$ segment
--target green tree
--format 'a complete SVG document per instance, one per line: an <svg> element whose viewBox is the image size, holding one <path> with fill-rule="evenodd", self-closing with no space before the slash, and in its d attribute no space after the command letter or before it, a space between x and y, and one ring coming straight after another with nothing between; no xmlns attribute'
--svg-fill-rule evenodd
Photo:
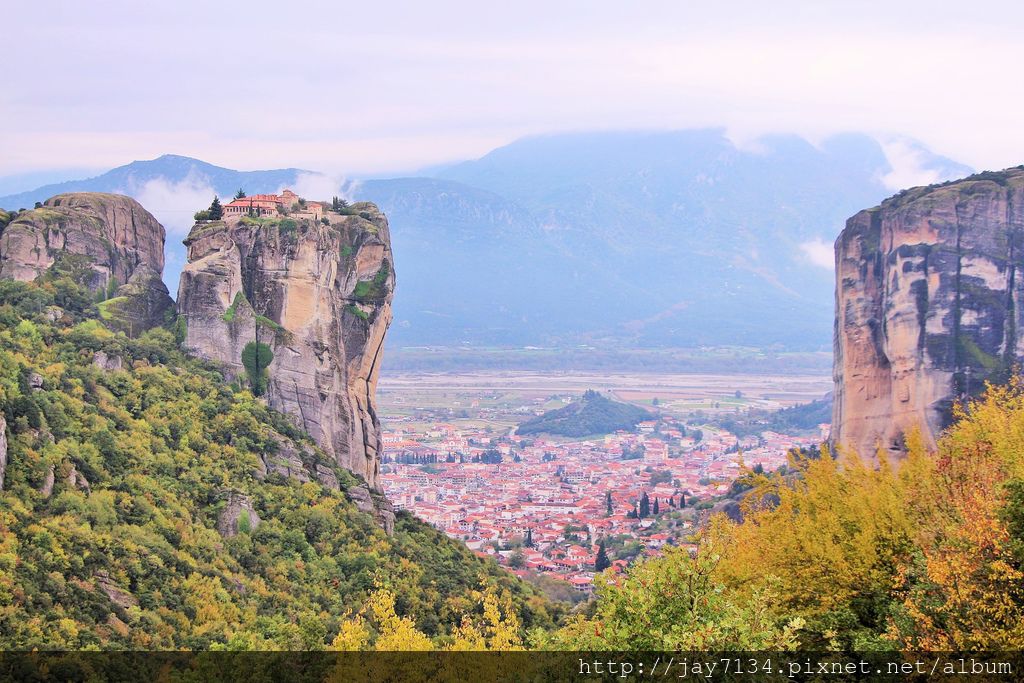
<svg viewBox="0 0 1024 683"><path fill-rule="evenodd" d="M612 494L610 490L606 492L606 512L609 517L613 514L613 505Z"/></svg>
<svg viewBox="0 0 1024 683"><path fill-rule="evenodd" d="M510 554L508 561L510 567L520 569L525 566L525 554L520 550L518 549Z"/></svg>
<svg viewBox="0 0 1024 683"><path fill-rule="evenodd" d="M247 196L245 191L243 190L245 189L240 188L236 193L234 196L235 201L236 200L244 198Z"/></svg>
<svg viewBox="0 0 1024 683"><path fill-rule="evenodd" d="M643 492L639 503L638 516L641 519L648 517L651 511L650 506L650 501L647 493Z"/></svg>
<svg viewBox="0 0 1024 683"><path fill-rule="evenodd" d="M789 619L775 612L772 607L776 594L770 586L757 590L747 599L739 599L715 579L715 569L720 557L710 548L703 549L692 559L686 549L672 548L661 558L640 562L631 568L624 581L612 583L602 581L594 582L598 600L592 618L578 617L554 636L554 642L544 644L552 649L593 650L637 650L662 651L730 649L735 650L791 649L797 645L796 635L804 624L800 617Z"/></svg>
<svg viewBox="0 0 1024 683"><path fill-rule="evenodd" d="M267 345L256 341L247 343L244 348L241 359L247 375L253 395L260 396L266 392L269 380L268 368L274 357L271 348Z"/></svg>
<svg viewBox="0 0 1024 683"><path fill-rule="evenodd" d="M607 554L606 547L604 539L602 539L599 544L598 550L595 561L595 572L601 572L609 568L611 564Z"/></svg>
<svg viewBox="0 0 1024 683"><path fill-rule="evenodd" d="M218 196L215 195L208 210L209 220L221 220L223 217L223 208Z"/></svg>
<svg viewBox="0 0 1024 683"><path fill-rule="evenodd" d="M659 501L657 497L654 500L653 507L652 511L654 516L655 516L659 515L660 511L659 506Z"/></svg>

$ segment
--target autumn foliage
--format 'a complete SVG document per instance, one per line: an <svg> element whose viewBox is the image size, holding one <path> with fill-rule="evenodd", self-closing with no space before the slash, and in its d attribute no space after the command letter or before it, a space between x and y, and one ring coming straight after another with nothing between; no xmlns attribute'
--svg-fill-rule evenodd
<svg viewBox="0 0 1024 683"><path fill-rule="evenodd" d="M907 458L898 464L885 461L876 468L845 452L836 460L826 450L819 459L792 455L787 475L746 473L745 481L754 487L744 502L745 520L739 523L715 516L700 537L700 549L695 557L678 550L633 567L626 578L604 575L593 616L575 619L544 644L549 647L682 649L745 648L992 650L1024 647L1024 394L1020 380L1005 387L990 387L985 396L957 409L955 425L940 439L937 452L927 452L917 434L907 435Z"/></svg>

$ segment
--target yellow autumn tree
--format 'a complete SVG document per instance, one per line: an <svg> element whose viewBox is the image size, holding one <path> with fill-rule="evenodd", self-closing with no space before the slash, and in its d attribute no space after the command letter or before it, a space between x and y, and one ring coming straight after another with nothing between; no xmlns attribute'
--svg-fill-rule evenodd
<svg viewBox="0 0 1024 683"><path fill-rule="evenodd" d="M483 584L476 596L482 608L482 618L475 619L468 614L463 616L463 621L453 634L453 641L446 649L454 651L469 651L476 650L503 651L522 650L523 644L520 635L520 622L513 606L511 596L506 590L500 597L494 587Z"/></svg>
<svg viewBox="0 0 1024 683"><path fill-rule="evenodd" d="M338 651L368 650L385 651L429 651L435 649L430 638L417 629L412 618L399 616L395 608L396 597L393 591L378 584L360 611L355 614L348 613L342 621L339 631L328 649ZM452 632L451 642L443 649L455 651L507 651L524 649L520 633L520 621L509 592L499 593L494 586L481 581L481 589L473 593L480 614L464 613L461 624Z"/></svg>
<svg viewBox="0 0 1024 683"><path fill-rule="evenodd" d="M331 650L420 651L428 651L433 649L433 644L429 637L418 630L411 618L398 615L395 610L395 596L392 591L378 584L376 589L370 595L360 612L343 620L338 634L331 643ZM377 633L371 643L370 627Z"/></svg>
<svg viewBox="0 0 1024 683"><path fill-rule="evenodd" d="M912 547L916 525L906 506L905 481L882 459L877 470L853 456L841 464L824 449L820 458L810 459L792 455L789 476L753 476L748 479L756 487L744 502L744 522L737 524L720 515L714 519L707 534L723 557L714 572L717 579L741 596L751 596L766 586L766 577L774 577L778 607L784 615L805 617L810 624L805 636L818 632L817 646L826 646L841 632L854 637L876 631L890 594L894 566Z"/></svg>
<svg viewBox="0 0 1024 683"><path fill-rule="evenodd" d="M1024 410L1024 394L1019 378L1004 387L989 387L983 398L955 411L956 423L939 442L931 486L936 495L924 512L918 542L920 550L899 567L896 586L902 609L893 616L887 635L906 648L950 650L1006 650L1024 648L1024 576L1022 564L1020 519L1024 519ZM1017 529L1010 529L1015 518Z"/></svg>
<svg viewBox="0 0 1024 683"><path fill-rule="evenodd" d="M361 615L354 615L347 613L343 619L338 634L331 643L329 650L338 651L359 651L368 649L370 635L364 619Z"/></svg>

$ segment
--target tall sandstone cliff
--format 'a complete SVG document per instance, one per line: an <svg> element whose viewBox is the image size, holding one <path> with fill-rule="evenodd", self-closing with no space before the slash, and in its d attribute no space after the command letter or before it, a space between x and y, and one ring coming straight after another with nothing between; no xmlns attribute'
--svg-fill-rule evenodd
<svg viewBox="0 0 1024 683"><path fill-rule="evenodd" d="M35 280L62 259L75 258L85 279L83 283L99 295L101 313L113 327L120 327L130 335L164 322L166 313L173 309L173 303L161 278L164 262L165 230L155 218L135 200L125 196L101 193L70 193L53 196L36 209L19 212L0 231L0 278L27 281Z"/></svg>
<svg viewBox="0 0 1024 683"><path fill-rule="evenodd" d="M930 447L950 421L954 402L983 391L985 381L1004 382L1024 354L1021 336L1024 251L1024 166L1000 172L984 173L946 184L908 190L852 217L836 242L836 305L834 378L835 390L832 442L872 459L879 447L897 459L903 454L903 437L917 427Z"/></svg>
<svg viewBox="0 0 1024 683"><path fill-rule="evenodd" d="M265 397L271 407L292 416L338 464L364 477L371 489L377 489L382 446L375 394L385 333L390 323L394 273L388 226L385 216L370 203L354 204L352 215L299 213L289 217L255 218L233 216L221 221L196 223L186 240L189 261L182 274L177 307L185 326L185 345L195 354L222 363L233 381L243 382Z"/></svg>

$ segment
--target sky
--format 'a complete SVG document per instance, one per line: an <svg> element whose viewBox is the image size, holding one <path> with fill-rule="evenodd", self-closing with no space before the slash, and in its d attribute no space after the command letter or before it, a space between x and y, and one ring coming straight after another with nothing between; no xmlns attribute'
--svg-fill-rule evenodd
<svg viewBox="0 0 1024 683"><path fill-rule="evenodd" d="M941 154L981 170L1024 164L1024 89L1017 87L1024 55L1024 2L808 2L559 1L500 3L462 2L198 2L148 3L97 0L89 3L37 0L9 4L4 15L6 64L0 79L0 176L73 169L103 169L172 152L239 169L298 167L345 175L388 173L474 157L525 135L584 130L661 129L724 126L739 145L766 133L797 133L813 141L844 130L866 132L885 140L911 136Z"/></svg>

